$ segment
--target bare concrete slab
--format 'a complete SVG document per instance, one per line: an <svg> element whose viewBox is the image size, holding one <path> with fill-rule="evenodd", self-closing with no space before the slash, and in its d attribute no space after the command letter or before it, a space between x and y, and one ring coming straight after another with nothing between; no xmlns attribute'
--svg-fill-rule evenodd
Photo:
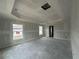
<svg viewBox="0 0 79 59"><path fill-rule="evenodd" d="M41 38L41 39L29 42L24 43L16 46L5 49L2 51L0 51L0 59L72 59L72 55L70 43L68 40L61 40L50 38Z"/></svg>

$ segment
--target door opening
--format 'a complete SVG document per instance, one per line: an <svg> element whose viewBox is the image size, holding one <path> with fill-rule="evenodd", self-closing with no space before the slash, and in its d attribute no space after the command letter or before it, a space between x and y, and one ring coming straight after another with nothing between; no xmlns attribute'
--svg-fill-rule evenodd
<svg viewBox="0 0 79 59"><path fill-rule="evenodd" d="M49 37L53 37L54 35L54 26L49 26Z"/></svg>

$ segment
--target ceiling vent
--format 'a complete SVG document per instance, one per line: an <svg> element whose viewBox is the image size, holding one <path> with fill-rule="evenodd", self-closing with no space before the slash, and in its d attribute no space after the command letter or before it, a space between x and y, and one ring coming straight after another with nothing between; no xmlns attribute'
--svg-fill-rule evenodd
<svg viewBox="0 0 79 59"><path fill-rule="evenodd" d="M46 10L50 8L51 8L51 4L50 6L49 3L46 3L42 6L40 7L45 10Z"/></svg>

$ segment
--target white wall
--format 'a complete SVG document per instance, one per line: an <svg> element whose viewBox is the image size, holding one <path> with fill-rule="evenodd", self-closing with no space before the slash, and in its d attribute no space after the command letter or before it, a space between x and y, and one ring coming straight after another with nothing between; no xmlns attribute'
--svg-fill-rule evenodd
<svg viewBox="0 0 79 59"><path fill-rule="evenodd" d="M11 13L15 0L0 0L0 12Z"/></svg>
<svg viewBox="0 0 79 59"><path fill-rule="evenodd" d="M64 36L65 34L65 39L68 39L69 41L70 37L70 17L72 5L72 0L58 0L59 6L61 7L61 11L62 11L64 18L63 16L64 24L64 34L65 32Z"/></svg>
<svg viewBox="0 0 79 59"><path fill-rule="evenodd" d="M73 55L73 59L79 59L79 0L73 0L72 12L71 17L72 17L71 20L71 39L72 47Z"/></svg>
<svg viewBox="0 0 79 59"><path fill-rule="evenodd" d="M58 23L54 24L54 38L59 39L65 39L65 35L63 34L65 34L64 27L64 22L62 21L60 22L56 22Z"/></svg>
<svg viewBox="0 0 79 59"><path fill-rule="evenodd" d="M54 24L54 38L58 39L69 40L70 38L70 18L65 18L65 19L61 21Z"/></svg>
<svg viewBox="0 0 79 59"><path fill-rule="evenodd" d="M54 26L54 38L59 39L68 40L70 35L68 34L70 33L69 30L69 25L67 21L69 20L63 20L58 22L57 22L53 25L51 26ZM48 37L49 37L49 26L45 26L45 36ZM66 21L66 22L65 23L65 21Z"/></svg>
<svg viewBox="0 0 79 59"><path fill-rule="evenodd" d="M45 37L49 37L49 26L45 26L45 30L44 28L45 33Z"/></svg>
<svg viewBox="0 0 79 59"><path fill-rule="evenodd" d="M42 36L39 36L39 26L40 24L31 23L18 20L12 17L7 14L7 17L5 14L1 14L0 12L0 48L5 48L3 47L11 46L16 44L21 43L35 39L38 39L46 35L43 34ZM13 30L12 25L14 24L22 24L23 26L23 39L19 40L13 40Z"/></svg>

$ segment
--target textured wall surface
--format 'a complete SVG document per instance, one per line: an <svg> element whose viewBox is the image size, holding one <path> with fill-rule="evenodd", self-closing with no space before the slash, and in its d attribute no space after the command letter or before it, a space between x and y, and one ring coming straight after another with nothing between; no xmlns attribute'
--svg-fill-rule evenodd
<svg viewBox="0 0 79 59"><path fill-rule="evenodd" d="M45 29L45 37L49 37L49 26L45 26L44 31Z"/></svg>
<svg viewBox="0 0 79 59"><path fill-rule="evenodd" d="M0 0L0 12L11 13L15 0Z"/></svg>
<svg viewBox="0 0 79 59"><path fill-rule="evenodd" d="M73 55L73 59L79 59L79 0L73 0L73 2L72 12L71 17L72 15L71 21L71 39L72 47Z"/></svg>
<svg viewBox="0 0 79 59"><path fill-rule="evenodd" d="M65 39L65 35L64 24L62 20L61 22L57 22L54 26L54 38L59 39Z"/></svg>
<svg viewBox="0 0 79 59"><path fill-rule="evenodd" d="M30 40L42 37L43 36L45 35L39 36L39 24L30 23L26 22L24 22L17 20L10 18L12 17L6 17L5 15L1 15L0 13L0 48L10 46L15 44L24 42ZM12 36L13 38L13 32L12 34L13 30L12 25L14 24L22 24L23 26L23 32L24 38L21 40L13 40Z"/></svg>
<svg viewBox="0 0 79 59"><path fill-rule="evenodd" d="M69 40L70 38L70 19L65 19L62 21L58 22L55 24L54 25L54 38L58 39L62 39Z"/></svg>

